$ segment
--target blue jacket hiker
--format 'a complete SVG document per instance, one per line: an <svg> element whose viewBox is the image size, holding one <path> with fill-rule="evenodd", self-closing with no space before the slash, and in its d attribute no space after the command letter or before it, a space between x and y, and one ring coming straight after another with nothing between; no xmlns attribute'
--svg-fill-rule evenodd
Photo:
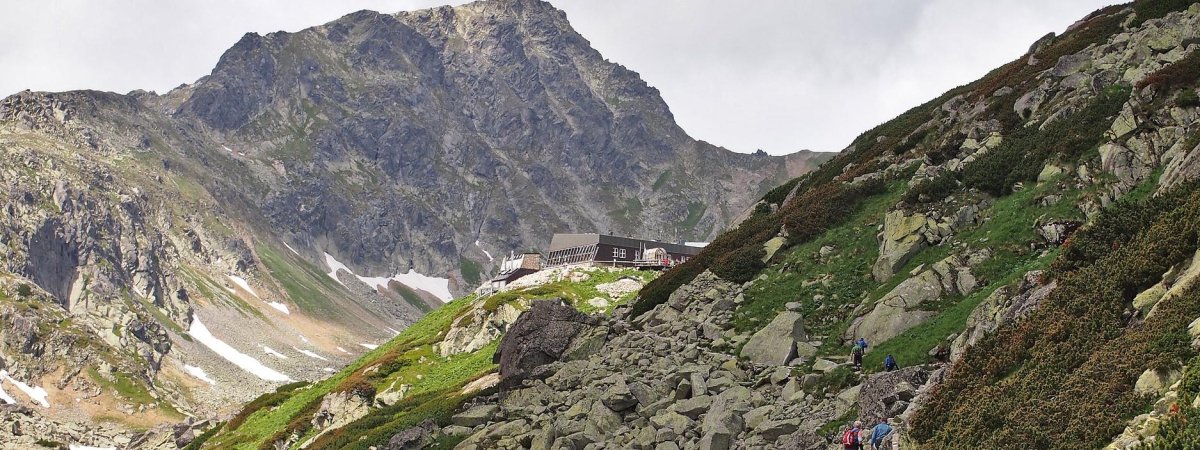
<svg viewBox="0 0 1200 450"><path fill-rule="evenodd" d="M860 337L857 342L860 347L861 347L865 352L868 346L867 343L864 338Z"/></svg>
<svg viewBox="0 0 1200 450"><path fill-rule="evenodd" d="M885 370L890 372L899 368L894 356L889 354L885 360Z"/></svg>
<svg viewBox="0 0 1200 450"><path fill-rule="evenodd" d="M873 449L880 449L886 437L893 432L893 428L887 423L883 422L874 427L870 436L870 443Z"/></svg>

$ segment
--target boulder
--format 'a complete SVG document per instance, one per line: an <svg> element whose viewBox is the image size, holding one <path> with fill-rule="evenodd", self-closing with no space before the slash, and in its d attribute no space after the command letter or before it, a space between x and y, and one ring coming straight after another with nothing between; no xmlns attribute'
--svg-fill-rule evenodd
<svg viewBox="0 0 1200 450"><path fill-rule="evenodd" d="M878 373L871 376L863 383L857 397L859 420L869 424L878 423L890 417L895 416L892 406L898 402L908 402L916 396L916 386L922 386L930 378L930 371L922 366L910 366L895 371Z"/></svg>
<svg viewBox="0 0 1200 450"><path fill-rule="evenodd" d="M522 381L530 375L535 368L558 360L564 351L568 349L574 338L582 331L597 325L598 320L563 304L561 300L542 300L533 302L530 309L521 314L502 339L493 359L493 363L500 364L501 390L508 390L520 385Z"/></svg>
<svg viewBox="0 0 1200 450"><path fill-rule="evenodd" d="M614 411L623 411L632 407L638 404L638 400L631 391L625 381L623 376L620 380L604 391L601 397L601 402L610 409Z"/></svg>
<svg viewBox="0 0 1200 450"><path fill-rule="evenodd" d="M838 367L838 364L832 361L825 359L817 359L813 365L813 370L826 373L830 372L834 370Z"/></svg>
<svg viewBox="0 0 1200 450"><path fill-rule="evenodd" d="M451 423L455 425L471 428L493 421L500 411L500 407L496 405L482 405L473 407L462 413L457 414L451 417Z"/></svg>
<svg viewBox="0 0 1200 450"><path fill-rule="evenodd" d="M1166 392L1170 386L1180 379L1183 373L1178 370L1160 371L1158 370L1148 369L1141 374L1136 382L1134 390L1135 394L1159 396Z"/></svg>
<svg viewBox="0 0 1200 450"><path fill-rule="evenodd" d="M436 423L431 420L427 419L418 426L401 432L393 436L381 450L418 450L426 447L434 441L433 435L438 429Z"/></svg>
<svg viewBox="0 0 1200 450"><path fill-rule="evenodd" d="M885 282L914 255L928 245L924 232L928 222L926 215L918 213L908 217L903 210L896 210L888 213L885 218L883 229L879 237L880 241L879 257L872 268L872 275L877 282Z"/></svg>
<svg viewBox="0 0 1200 450"><path fill-rule="evenodd" d="M799 355L806 356L815 355L817 349L806 342L807 337L804 331L803 316L793 311L785 311L778 314L766 327L754 334L744 346L740 355L758 364L780 366L784 365Z"/></svg>

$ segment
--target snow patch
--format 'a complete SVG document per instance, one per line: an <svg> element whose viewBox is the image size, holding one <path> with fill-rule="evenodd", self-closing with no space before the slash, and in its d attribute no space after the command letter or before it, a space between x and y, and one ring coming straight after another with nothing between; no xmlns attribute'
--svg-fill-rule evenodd
<svg viewBox="0 0 1200 450"><path fill-rule="evenodd" d="M310 351L301 349L294 346L293 345L293 349L300 353L315 359L319 359L325 361L330 361L328 359Z"/></svg>
<svg viewBox="0 0 1200 450"><path fill-rule="evenodd" d="M223 145L222 148L231 153L235 152L234 151L234 150L228 147Z"/></svg>
<svg viewBox="0 0 1200 450"><path fill-rule="evenodd" d="M340 270L344 270L348 273L353 274L353 272L346 266L338 261L331 255L327 253L324 253L326 263L330 268L331 270L328 274L329 276L340 283L345 284L338 278L337 274Z"/></svg>
<svg viewBox="0 0 1200 450"><path fill-rule="evenodd" d="M237 350L228 344L215 337L201 322L198 315L193 315L193 320L188 332L195 339L225 359L246 371L266 381L293 381L290 377L267 367L256 359Z"/></svg>
<svg viewBox="0 0 1200 450"><path fill-rule="evenodd" d="M391 277L365 277L357 275L346 266L327 253L325 253L326 264L330 267L331 271L328 275L341 283L337 276L338 270L344 270L358 278L362 282L377 289L381 287L385 289L390 281L396 281L410 288L426 291L435 296L445 303L452 301L453 297L449 290L449 279L429 276L422 274L410 269L408 273L395 275Z"/></svg>
<svg viewBox="0 0 1200 450"><path fill-rule="evenodd" d="M69 445L69 450L116 450L116 447L96 447L77 445Z"/></svg>
<svg viewBox="0 0 1200 450"><path fill-rule="evenodd" d="M0 371L0 374L3 374L1 378L8 381L28 396L33 401L47 408L51 406L46 399L48 397L48 393L41 386L30 386L24 383L14 379L8 375L6 371ZM6 395L5 394L6 400L11 398Z"/></svg>
<svg viewBox="0 0 1200 450"><path fill-rule="evenodd" d="M485 249L484 249L479 240L477 240L473 243L482 250L490 261L494 261L494 259L492 255Z"/></svg>
<svg viewBox="0 0 1200 450"><path fill-rule="evenodd" d="M285 247L293 253L298 256L300 255L299 252L292 247L286 243L284 243Z"/></svg>
<svg viewBox="0 0 1200 450"><path fill-rule="evenodd" d="M240 287L253 295L257 298L261 298L249 285L246 280L235 275L227 275L228 278Z"/></svg>
<svg viewBox="0 0 1200 450"><path fill-rule="evenodd" d="M328 373L334 373L335 371L335 369L327 367L325 368L322 369L322 370Z"/></svg>
<svg viewBox="0 0 1200 450"><path fill-rule="evenodd" d="M269 355L271 355L281 359L288 359L288 357L287 356L272 349L271 348L264 345L263 347L262 345L263 350Z"/></svg>
<svg viewBox="0 0 1200 450"><path fill-rule="evenodd" d="M340 347L336 347L336 349L348 355L349 355L353 354L351 353L345 349L339 346Z"/></svg>
<svg viewBox="0 0 1200 450"><path fill-rule="evenodd" d="M390 327L385 327L388 331L392 332L394 335L398 336L400 333L400 331L398 331Z"/></svg>
<svg viewBox="0 0 1200 450"><path fill-rule="evenodd" d="M285 314L286 315L290 315L290 312L288 308L285 304L277 302L265 302L270 306L275 309Z"/></svg>
<svg viewBox="0 0 1200 450"><path fill-rule="evenodd" d="M7 394L3 389L2 383L0 383L0 400L7 404L15 404L16 400L12 397ZM7 372L3 370L0 370L0 379L7 378Z"/></svg>
<svg viewBox="0 0 1200 450"><path fill-rule="evenodd" d="M359 344L359 345L370 350L374 350L378 348L379 346L374 344L362 343Z"/></svg>
<svg viewBox="0 0 1200 450"><path fill-rule="evenodd" d="M301 340L305 343L309 343L309 341L304 335L300 334L298 334Z"/></svg>
<svg viewBox="0 0 1200 450"><path fill-rule="evenodd" d="M208 383L213 386L217 385L216 381L208 377L206 373L202 368L185 364L184 368L188 373L197 378Z"/></svg>
<svg viewBox="0 0 1200 450"><path fill-rule="evenodd" d="M685 246L702 248L706 247L709 243L707 242L685 242L684 244Z"/></svg>

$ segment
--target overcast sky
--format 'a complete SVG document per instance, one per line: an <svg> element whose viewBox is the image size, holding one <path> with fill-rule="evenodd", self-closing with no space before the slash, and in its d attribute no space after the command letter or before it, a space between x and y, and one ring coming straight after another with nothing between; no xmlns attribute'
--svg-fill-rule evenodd
<svg viewBox="0 0 1200 450"><path fill-rule="evenodd" d="M682 127L692 136L736 151L781 154L804 149L834 151L842 149L859 133L1022 55L1033 41L1050 31L1058 32L1112 0L804 0L551 0L604 56L635 71L660 90ZM139 88L163 92L209 73L223 51L247 32L297 31L361 9L394 12L446 4L448 0L226 0L182 1L142 0L74 0L28 1L3 0L0 11L0 97L25 89L56 91L87 88L123 92Z"/></svg>

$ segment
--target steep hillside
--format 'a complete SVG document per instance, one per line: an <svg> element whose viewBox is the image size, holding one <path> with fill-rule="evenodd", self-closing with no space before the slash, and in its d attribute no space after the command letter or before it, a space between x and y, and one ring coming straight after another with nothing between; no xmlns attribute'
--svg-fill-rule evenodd
<svg viewBox="0 0 1200 450"><path fill-rule="evenodd" d="M1196 297L1199 198L1196 163L1200 150L1200 6L1187 1L1145 0L1098 10L1057 36L1048 34L1019 59L860 135L846 150L817 170L768 192L739 226L719 236L696 258L661 275L641 290L632 306L616 308L609 316L588 316L552 303L534 303L494 342L500 391L472 395L456 387L441 394L407 396L394 408L371 409L346 425L296 413L295 405L254 412L262 424L291 422L296 439L280 434L265 442L293 445L321 429L317 448L481 448L810 449L841 448L836 441L855 419L870 427L891 417L902 448L1187 448L1197 441L1200 305ZM358 403L372 403L381 384L368 376L381 360L373 358L337 375L343 381L362 373L367 383L343 390ZM301 399L312 411L331 411L330 384ZM440 344L448 338L431 325L397 342ZM859 371L850 358L852 342L861 337L869 343ZM885 372L882 362L891 354L901 369ZM241 441L249 449L262 444L261 433Z"/></svg>

